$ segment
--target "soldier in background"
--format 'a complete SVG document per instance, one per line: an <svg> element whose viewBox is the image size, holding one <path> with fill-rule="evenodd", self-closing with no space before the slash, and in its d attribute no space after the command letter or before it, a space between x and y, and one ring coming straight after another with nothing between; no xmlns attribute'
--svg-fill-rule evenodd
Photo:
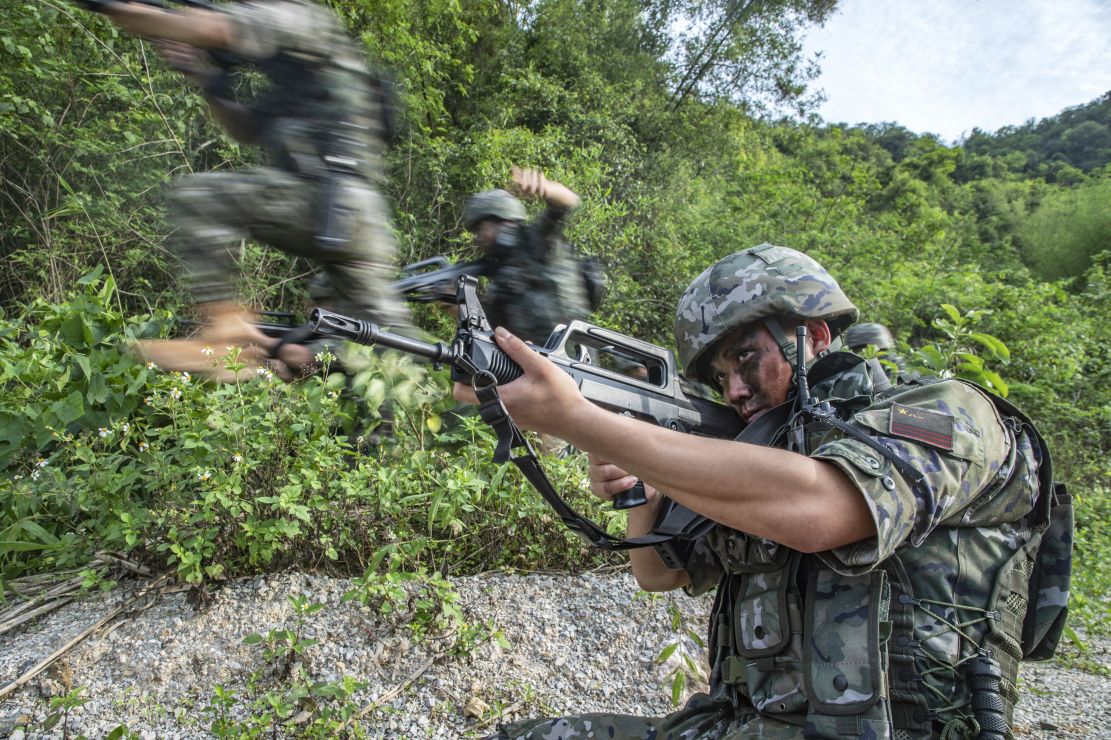
<svg viewBox="0 0 1111 740"><path fill-rule="evenodd" d="M543 214L531 222L526 222L526 211L521 201L503 189L486 190L469 198L464 207L465 227L473 233L487 265L485 273L491 280L482 304L492 325L505 326L522 338L542 346L556 325L589 317L590 307L578 256L563 235L563 226L567 216L580 202L579 196L561 183L547 179L539 170L512 168L513 181L523 196L543 198L547 206Z"/></svg>
<svg viewBox="0 0 1111 740"><path fill-rule="evenodd" d="M353 43L332 10L303 0L250 0L209 10L191 8L180 12L119 0L78 0L131 33L158 40L169 63L201 87L213 115L237 141L264 146L271 165L187 176L176 181L170 199L176 249L183 259L196 307L207 326L194 339L144 342L137 349L146 358L169 370L213 371L207 350L236 346L249 348L244 356L260 360L276 343L252 326L252 314L234 300L231 279L241 241L250 238L316 263L326 273L336 296L336 310L403 332L411 331L407 306L389 289L396 247L380 188L386 123L378 79L369 72L362 50ZM247 106L229 99L225 74L206 65L204 52L222 49L262 71L271 86ZM296 367L305 353L286 345L288 363Z"/></svg>
<svg viewBox="0 0 1111 740"><path fill-rule="evenodd" d="M844 344L849 350L859 354L866 351L869 346L875 347L875 357L884 363L885 370L890 378L894 380L900 375L906 372L906 366L905 359L896 350L896 345L892 333L885 325L878 323L860 323L852 325L844 334Z"/></svg>

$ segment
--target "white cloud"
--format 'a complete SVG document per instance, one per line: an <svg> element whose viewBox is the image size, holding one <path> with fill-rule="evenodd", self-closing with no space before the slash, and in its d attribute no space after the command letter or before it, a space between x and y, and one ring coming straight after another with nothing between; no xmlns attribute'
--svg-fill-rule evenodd
<svg viewBox="0 0 1111 740"><path fill-rule="evenodd" d="M936 133L952 141L976 127L989 130L1055 114L1065 107L1087 103L1111 89L1111 5L1097 0L1050 1L1043 0L842 0L839 12L823 28L810 31L806 49L823 52L822 74L817 83L829 97L819 113L830 122L865 122L895 121L915 131Z"/></svg>

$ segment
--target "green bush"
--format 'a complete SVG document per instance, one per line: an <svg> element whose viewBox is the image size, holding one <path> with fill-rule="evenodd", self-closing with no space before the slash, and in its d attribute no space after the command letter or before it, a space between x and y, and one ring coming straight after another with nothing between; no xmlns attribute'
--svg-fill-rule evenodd
<svg viewBox="0 0 1111 740"><path fill-rule="evenodd" d="M213 385L135 361L115 344L146 333L160 321L124 321L112 305L112 282L90 275L79 295L65 305L33 304L22 317L4 322L4 414L7 439L0 525L0 575L7 579L32 570L80 565L100 548L128 553L152 564L171 564L183 581L197 583L258 570L292 566L362 572L368 568L478 570L501 565L527 567L581 564L595 557L550 517L546 505L516 474L488 462L493 438L479 419L468 416L444 431L440 414L451 404L446 378L393 353L352 353L344 358L348 373L328 372L288 385L261 367L240 383ZM583 487L583 460L549 461L554 479L564 490ZM211 349L212 361L234 370L244 366L235 350L221 358ZM380 409L389 409L390 423L383 427Z"/></svg>

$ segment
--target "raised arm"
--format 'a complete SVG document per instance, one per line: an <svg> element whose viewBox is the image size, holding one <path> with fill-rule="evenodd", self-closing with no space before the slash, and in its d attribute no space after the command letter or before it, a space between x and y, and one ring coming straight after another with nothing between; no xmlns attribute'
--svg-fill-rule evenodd
<svg viewBox="0 0 1111 740"><path fill-rule="evenodd" d="M233 25L225 14L216 11L193 8L177 11L134 2L119 2L114 0L100 5L97 9L123 30L148 38L156 38L174 41L205 49L228 49L233 41Z"/></svg>

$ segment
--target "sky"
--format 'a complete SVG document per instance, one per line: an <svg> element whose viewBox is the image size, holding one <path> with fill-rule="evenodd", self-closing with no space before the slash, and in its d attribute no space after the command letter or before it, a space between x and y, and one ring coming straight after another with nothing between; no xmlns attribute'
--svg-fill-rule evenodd
<svg viewBox="0 0 1111 740"><path fill-rule="evenodd" d="M1065 108L1086 103L1111 90L1111 0L840 0L838 10L825 26L808 31L806 53L821 52L822 74L813 86L824 90L828 100L817 111L827 122L874 123L894 121L917 133L933 133L952 144L977 127L987 131L1053 115Z"/></svg>

